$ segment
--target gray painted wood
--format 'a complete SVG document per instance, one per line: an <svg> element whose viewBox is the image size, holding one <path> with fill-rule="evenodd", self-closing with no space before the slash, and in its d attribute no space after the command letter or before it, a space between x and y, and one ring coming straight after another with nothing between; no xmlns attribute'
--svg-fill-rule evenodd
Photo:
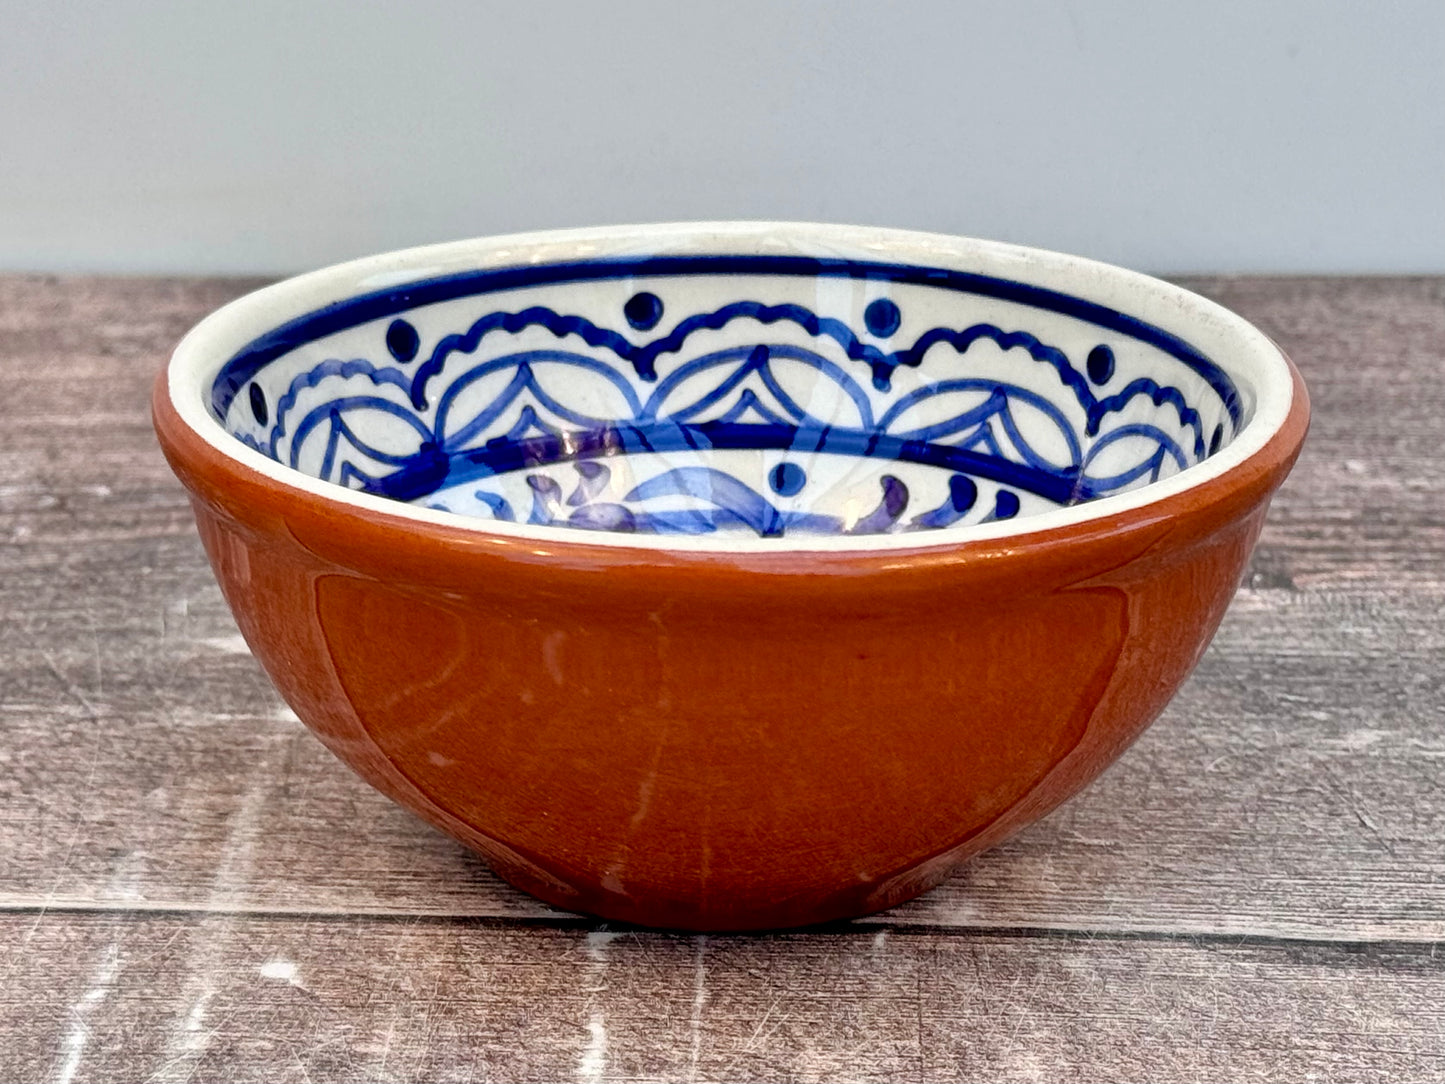
<svg viewBox="0 0 1445 1084"><path fill-rule="evenodd" d="M1297 359L1317 410L1309 446L1274 507L1249 578L1201 667L1163 717L1091 790L924 898L848 929L771 937L698 939L600 931L507 888L464 851L375 795L326 754L280 702L241 643L200 552L184 496L155 449L145 407L150 377L193 320L249 285L233 281L0 278L0 1079L826 1079L1445 1079L1442 973L1435 954L1445 916L1445 279L1206 279L1193 284L1259 323Z"/></svg>

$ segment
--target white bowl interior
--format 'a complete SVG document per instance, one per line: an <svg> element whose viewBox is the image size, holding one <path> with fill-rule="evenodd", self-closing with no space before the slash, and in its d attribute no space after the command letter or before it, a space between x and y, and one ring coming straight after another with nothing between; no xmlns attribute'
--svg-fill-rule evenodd
<svg viewBox="0 0 1445 1084"><path fill-rule="evenodd" d="M398 254L304 277L238 303L242 312L199 328L178 353L171 386L193 415L199 391L207 428L223 427L236 454L256 453L288 476L528 533L563 528L636 536L817 540L971 529L1060 513L1164 485L1172 490L1229 453L1266 404L1276 427L1289 400L1288 376L1276 351L1244 322L1168 284L1078 260L978 242L880 231L758 225L726 227L658 227L507 239Z"/></svg>

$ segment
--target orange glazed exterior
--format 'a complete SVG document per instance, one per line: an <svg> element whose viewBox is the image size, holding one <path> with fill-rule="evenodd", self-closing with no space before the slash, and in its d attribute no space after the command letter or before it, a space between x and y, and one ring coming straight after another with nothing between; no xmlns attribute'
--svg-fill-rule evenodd
<svg viewBox="0 0 1445 1084"><path fill-rule="evenodd" d="M203 542L245 638L289 703L334 753L385 794L480 852L507 880L557 906L639 924L698 929L746 929L815 923L887 908L930 888L971 855L992 846L1079 791L1155 718L1200 657L1236 589L1273 493L1293 464L1308 425L1307 393L1294 370L1293 403L1286 421L1261 452L1219 477L1121 514L1009 537L867 552L632 550L559 529L541 541L395 517L283 487L206 443L177 416L161 376L154 395L154 421L170 463L191 491Z"/></svg>

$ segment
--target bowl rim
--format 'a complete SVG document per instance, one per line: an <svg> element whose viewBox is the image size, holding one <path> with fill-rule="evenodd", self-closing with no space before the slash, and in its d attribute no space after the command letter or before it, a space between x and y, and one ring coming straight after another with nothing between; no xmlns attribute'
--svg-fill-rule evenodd
<svg viewBox="0 0 1445 1084"><path fill-rule="evenodd" d="M354 517L392 521L511 546L529 543L547 550L608 548L662 555L888 553L989 548L1080 531L1087 533L1140 516L1151 519L1175 498L1198 492L1198 503L1211 503L1208 493L1243 483L1264 460L1293 460L1304 433L1278 447L1291 418L1308 417L1303 385L1283 351L1258 329L1222 306L1163 280L1082 257L1001 242L905 230L793 222L744 221L642 224L508 234L391 251L321 268L248 293L208 315L183 337L157 380L154 415L164 445L172 418L222 460L298 498L310 498ZM357 294L394 289L461 272L649 256L773 253L920 266L1001 276L1100 305L1161 328L1200 350L1238 384L1251 416L1230 442L1203 462L1133 490L1004 521L905 533L850 535L789 534L776 538L735 535L634 534L500 521L413 505L317 479L271 459L231 435L207 407L213 377L238 350L283 324Z"/></svg>

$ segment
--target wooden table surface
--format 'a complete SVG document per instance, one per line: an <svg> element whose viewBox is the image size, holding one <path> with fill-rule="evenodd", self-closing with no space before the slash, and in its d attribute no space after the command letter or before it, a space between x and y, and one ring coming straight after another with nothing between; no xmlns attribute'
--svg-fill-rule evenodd
<svg viewBox="0 0 1445 1084"><path fill-rule="evenodd" d="M1316 420L1302 460L1276 501L1250 574L1199 670L1155 726L1088 792L922 899L859 923L778 935L700 937L611 928L547 908L500 883L476 858L371 791L330 756L283 705L242 643L203 557L184 494L163 463L148 426L147 386L172 345L192 322L255 282L0 276L0 1080L460 1081L465 1080L1445 1080L1445 792L1445 279L1214 278L1187 283L1256 321L1295 357L1311 388Z"/></svg>

